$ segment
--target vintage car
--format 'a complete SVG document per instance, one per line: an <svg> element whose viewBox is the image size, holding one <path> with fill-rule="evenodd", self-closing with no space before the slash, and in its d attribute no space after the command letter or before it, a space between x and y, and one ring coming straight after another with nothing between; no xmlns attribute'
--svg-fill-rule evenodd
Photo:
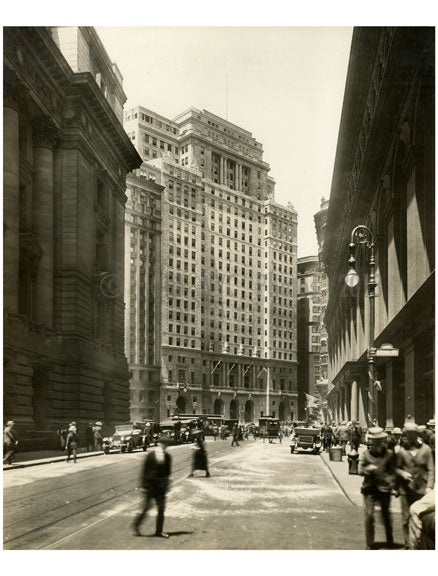
<svg viewBox="0 0 438 576"><path fill-rule="evenodd" d="M307 427L295 427L292 433L290 447L291 453L299 449L311 450L315 454L319 454L321 447L321 441L320 432L319 428Z"/></svg>
<svg viewBox="0 0 438 576"><path fill-rule="evenodd" d="M110 440L112 449L120 449L121 452L131 452L136 448L141 448L146 449L144 429L145 425L144 423L131 423L129 424L119 425L115 427L115 432Z"/></svg>

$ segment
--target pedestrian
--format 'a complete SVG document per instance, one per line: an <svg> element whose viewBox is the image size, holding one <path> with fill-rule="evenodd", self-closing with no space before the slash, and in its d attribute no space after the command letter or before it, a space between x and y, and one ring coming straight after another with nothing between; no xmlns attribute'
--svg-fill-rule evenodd
<svg viewBox="0 0 438 576"><path fill-rule="evenodd" d="M196 447L194 447L192 462L192 468L189 477L193 477L195 469L196 470L206 471L205 477L211 477L208 466L208 458L204 442L202 436L202 430L196 428L193 432L194 436L195 434Z"/></svg>
<svg viewBox="0 0 438 576"><path fill-rule="evenodd" d="M67 462L69 462L72 455L73 455L73 460L76 464L77 457L78 437L77 430L74 426L70 426L68 430L68 434L67 434L65 450L67 451Z"/></svg>
<svg viewBox="0 0 438 576"><path fill-rule="evenodd" d="M357 421L353 421L351 426L349 430L349 438L350 450L353 451L358 452L361 442L362 434L362 430Z"/></svg>
<svg viewBox="0 0 438 576"><path fill-rule="evenodd" d="M329 424L324 427L323 436L323 445L325 450L328 451L330 450L333 440L333 430L332 428Z"/></svg>
<svg viewBox="0 0 438 576"><path fill-rule="evenodd" d="M432 512L434 516L435 506L435 488L434 488L410 506L409 513L409 529L408 546L410 550L423 549L435 549L434 544L434 521L433 526L432 548L421 546L423 526L423 519L425 515Z"/></svg>
<svg viewBox="0 0 438 576"><path fill-rule="evenodd" d="M65 424L63 424L56 430L59 439L59 443L61 450L65 449L66 440L68 428Z"/></svg>
<svg viewBox="0 0 438 576"><path fill-rule="evenodd" d="M234 423L232 430L232 437L233 437L231 446L234 446L235 443L238 447L239 445L238 439L239 435L239 428L237 423Z"/></svg>
<svg viewBox="0 0 438 576"><path fill-rule="evenodd" d="M346 446L348 442L349 436L349 426L348 426L346 421L343 421L341 425L338 426L337 431L337 436L338 442L342 449L342 454L346 456Z"/></svg>
<svg viewBox="0 0 438 576"><path fill-rule="evenodd" d="M103 439L102 432L102 423L100 422L96 422L94 426L93 438L94 440L94 450L97 451L101 451L103 448L102 443Z"/></svg>
<svg viewBox="0 0 438 576"><path fill-rule="evenodd" d="M396 472L399 482L399 490L401 497L402 524L405 542L405 547L409 547L409 509L411 505L433 489L434 485L434 465L431 448L426 444L418 442L418 427L414 422L409 422L404 425L403 433L405 437L405 442L396 455Z"/></svg>
<svg viewBox="0 0 438 576"><path fill-rule="evenodd" d="M283 432L281 427L280 426L278 433L279 442L281 445L283 437Z"/></svg>
<svg viewBox="0 0 438 576"><path fill-rule="evenodd" d="M385 443L387 435L382 428L376 427L371 427L368 432L368 448L362 454L359 461L359 474L364 476L361 492L364 498L365 516L365 528L367 549L371 549L374 543L374 521L375 505L379 503L385 528L387 542L390 546L393 542L392 524L390 514L390 502L391 492L394 488L395 476L395 461L394 453L387 448Z"/></svg>
<svg viewBox="0 0 438 576"><path fill-rule="evenodd" d="M94 434L93 423L89 422L86 428L86 438L87 450L88 452L93 451L94 447Z"/></svg>
<svg viewBox="0 0 438 576"><path fill-rule="evenodd" d="M3 464L7 463L11 466L13 457L16 451L18 445L18 441L14 430L15 426L15 421L8 421L4 429L3 442L3 453L4 455L3 460Z"/></svg>
<svg viewBox="0 0 438 576"><path fill-rule="evenodd" d="M144 492L144 497L143 508L141 512L135 519L133 525L136 535L141 537L140 526L152 504L152 500L155 500L158 509L155 536L159 537L168 538L168 534L163 532L165 505L166 494L169 487L169 478L171 473L172 461L171 455L167 452L167 448L171 441L168 437L162 436L158 438L158 443L156 449L148 453L144 462L141 479L141 485Z"/></svg>
<svg viewBox="0 0 438 576"><path fill-rule="evenodd" d="M426 428L425 439L426 443L430 446L434 454L435 450L435 421L434 419L430 419L426 424L427 430Z"/></svg>
<svg viewBox="0 0 438 576"><path fill-rule="evenodd" d="M218 426L215 424L212 429L214 441L217 441L218 436L219 432Z"/></svg>
<svg viewBox="0 0 438 576"><path fill-rule="evenodd" d="M266 425L262 425L260 428L260 435L261 435L263 439L263 443L265 443L266 438L267 434L267 429Z"/></svg>

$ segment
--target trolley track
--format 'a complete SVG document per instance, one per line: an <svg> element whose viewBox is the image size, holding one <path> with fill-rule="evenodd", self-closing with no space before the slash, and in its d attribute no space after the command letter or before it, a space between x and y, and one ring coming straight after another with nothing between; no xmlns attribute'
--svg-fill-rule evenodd
<svg viewBox="0 0 438 576"><path fill-rule="evenodd" d="M4 523L4 547L8 549L49 548L55 546L60 541L68 538L76 533L74 527L81 526L80 530L86 529L93 523L103 521L119 505L127 509L138 505L140 498L131 499L133 495L140 494L138 489L142 459L137 458L128 462L112 463L104 467L97 467L82 471L87 476L84 480L80 471L56 479L57 485L28 495L23 501L22 495L9 500L5 498ZM173 451L174 461L172 476L172 485L181 482L186 478L191 467L191 451L189 445L187 450ZM225 452L227 444L208 443L210 460L214 459L215 455ZM88 494L81 496L100 473L98 490L91 490ZM114 476L121 472L124 476L123 482L114 483ZM35 483L47 482L46 478ZM68 498L63 492L69 490Z"/></svg>

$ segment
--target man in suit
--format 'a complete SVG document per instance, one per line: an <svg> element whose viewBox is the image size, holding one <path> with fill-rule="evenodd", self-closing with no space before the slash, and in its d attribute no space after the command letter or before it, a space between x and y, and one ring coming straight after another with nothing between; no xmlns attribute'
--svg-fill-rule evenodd
<svg viewBox="0 0 438 576"><path fill-rule="evenodd" d="M142 487L145 495L142 512L136 518L133 525L136 535L141 536L140 529L140 524L146 516L154 499L158 508L158 512L155 536L168 539L169 535L163 531L165 504L165 500L169 485L169 477L171 473L171 466L172 460L170 455L165 448L172 442L168 437L159 437L157 448L146 456L142 472L141 481Z"/></svg>
<svg viewBox="0 0 438 576"><path fill-rule="evenodd" d="M374 525L375 505L379 503L385 527L387 542L390 546L393 542L393 533L390 512L390 498L395 479L395 468L394 453L386 448L386 434L381 427L373 427L368 430L368 449L363 452L359 461L359 474L364 477L361 491L364 497L365 527L367 549L371 549L374 544L374 536L375 532Z"/></svg>
<svg viewBox="0 0 438 576"><path fill-rule="evenodd" d="M405 423L403 431L405 438L405 442L396 455L397 460L396 467L396 473L399 479L399 490L401 497L402 521L406 547L409 546L409 507L432 490L434 486L434 463L430 447L424 443L419 444L418 437L418 428L416 424L412 422Z"/></svg>

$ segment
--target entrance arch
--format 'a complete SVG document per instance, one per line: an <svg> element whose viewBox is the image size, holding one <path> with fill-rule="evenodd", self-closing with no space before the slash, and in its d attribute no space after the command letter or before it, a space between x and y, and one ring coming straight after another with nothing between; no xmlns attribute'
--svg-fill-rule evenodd
<svg viewBox="0 0 438 576"><path fill-rule="evenodd" d="M223 415L224 412L223 407L224 404L222 399L221 398L217 398L214 403L214 406L213 411L215 415Z"/></svg>
<svg viewBox="0 0 438 576"><path fill-rule="evenodd" d="M183 414L185 413L185 409L186 403L184 398L180 396L181 397L178 397L176 402L178 414Z"/></svg>
<svg viewBox="0 0 438 576"><path fill-rule="evenodd" d="M239 416L239 409L238 402L236 399L232 399L230 403L230 419L233 419L238 420Z"/></svg>
<svg viewBox="0 0 438 576"><path fill-rule="evenodd" d="M248 400L245 404L245 411L244 415L245 423L253 423L254 421L254 404L252 400Z"/></svg>

